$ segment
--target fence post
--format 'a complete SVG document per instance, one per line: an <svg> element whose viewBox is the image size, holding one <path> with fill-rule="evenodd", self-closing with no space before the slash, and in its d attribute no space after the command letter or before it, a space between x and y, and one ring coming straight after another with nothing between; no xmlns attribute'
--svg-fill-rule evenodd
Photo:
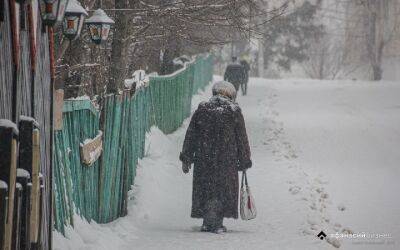
<svg viewBox="0 0 400 250"><path fill-rule="evenodd" d="M40 244L38 235L40 230L40 211L42 207L42 204L40 200L40 182L39 178L40 164L40 134L38 129L39 125L33 118L21 116L19 124L20 140L20 151L19 160L20 173L18 178L21 179L22 184L26 185L26 193L24 189L24 194L28 194L30 195L25 202L21 202L24 213L21 217L21 228L23 232L22 239L23 237L23 247L28 249L33 248L33 249L38 248ZM22 175L25 175L25 180L23 179Z"/></svg>
<svg viewBox="0 0 400 250"><path fill-rule="evenodd" d="M39 161L38 154L34 160L34 154L39 152L34 152L34 141L39 139L34 136L39 136L38 129L39 125L33 118L21 116L19 124L20 139L19 156L19 166L17 178L18 178L23 186L24 191L24 195L29 195L29 197L24 197L22 204L22 210L23 212L21 220L21 229L22 233L21 238L22 243L21 245L22 249L30 249L32 243L35 238L31 238L31 230L35 227L37 227L36 222L30 221L38 216L31 214L32 210L37 210L38 205L39 203L37 198L39 187L38 181Z"/></svg>
<svg viewBox="0 0 400 250"><path fill-rule="evenodd" d="M40 188L40 175L39 171L40 167L40 135L38 129L34 129L32 135L32 170L31 175L32 183L31 196L30 227L30 235L31 245L34 249L40 245L39 238L40 222L41 220L40 215L42 207L41 201Z"/></svg>
<svg viewBox="0 0 400 250"><path fill-rule="evenodd" d="M22 185L22 196L20 214L21 218L20 231L20 250L30 250L29 225L29 221L30 215L29 217L30 207L30 199L31 189L32 185L29 172L26 170L18 167L17 172L17 182ZM20 141L20 158L19 165L21 168L21 150L22 144Z"/></svg>
<svg viewBox="0 0 400 250"><path fill-rule="evenodd" d="M5 226L7 214L8 197L7 196L8 190L8 186L6 182L1 180L0 181L0 249L3 249L5 232Z"/></svg>
<svg viewBox="0 0 400 250"><path fill-rule="evenodd" d="M17 126L13 123L7 120L0 120L0 179L6 181L8 186L8 192L7 194L8 198L7 211L2 250L11 250L13 226L14 202L14 198L16 182L17 155L18 135L18 131Z"/></svg>
<svg viewBox="0 0 400 250"><path fill-rule="evenodd" d="M12 241L12 245L11 249L14 250L19 250L20 248L20 236L21 230L20 232L21 226L21 211L22 195L23 189L21 184L20 183L16 183L15 191L14 204L13 224Z"/></svg>

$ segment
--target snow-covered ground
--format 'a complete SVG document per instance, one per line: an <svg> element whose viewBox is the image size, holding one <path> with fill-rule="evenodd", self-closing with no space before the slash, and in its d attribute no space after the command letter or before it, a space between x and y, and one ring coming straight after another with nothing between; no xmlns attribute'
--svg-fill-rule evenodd
<svg viewBox="0 0 400 250"><path fill-rule="evenodd" d="M387 82L369 83L370 82L251 79L248 96L237 98L244 114L252 150L253 168L248 171L249 182L257 205L258 217L252 221L225 220L229 232L222 235L198 232L202 221L190 219L191 193L191 175L183 175L178 158L188 121L175 133L167 136L154 128L148 136L147 156L141 161L127 216L107 225L89 224L76 217L74 230L68 230L68 240L56 232L54 239L54 249L115 249L305 249L334 249L333 245L340 243L340 249L400 249L400 204L398 192L400 185L400 84ZM364 238L352 239L342 239L328 238L332 244L315 236L322 230L327 234L339 233L369 233L390 234L390 238L368 240ZM209 89L194 98L194 106L211 95Z"/></svg>

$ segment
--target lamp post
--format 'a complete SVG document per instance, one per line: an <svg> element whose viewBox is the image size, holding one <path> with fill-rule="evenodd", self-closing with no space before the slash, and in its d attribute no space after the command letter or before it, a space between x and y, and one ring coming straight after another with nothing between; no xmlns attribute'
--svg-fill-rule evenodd
<svg viewBox="0 0 400 250"><path fill-rule="evenodd" d="M55 25L57 21L61 21L63 19L67 4L68 6L68 0L40 0L40 7L42 19L44 24L49 26L53 26Z"/></svg>
<svg viewBox="0 0 400 250"><path fill-rule="evenodd" d="M77 0L69 0L69 2L66 9L64 18L63 23L63 33L69 40L73 40L77 39L80 35L83 26L84 20L88 15L86 11Z"/></svg>
<svg viewBox="0 0 400 250"><path fill-rule="evenodd" d="M97 9L91 17L87 19L85 23L86 23L89 29L90 34L92 41L96 44L100 44L105 41L107 40L111 27L111 25L115 23L114 22L102 9Z"/></svg>
<svg viewBox="0 0 400 250"><path fill-rule="evenodd" d="M91 17L85 20L88 15L87 12L77 0L69 0L64 16L63 25L63 34L68 40L63 40L60 46L61 48L60 52L57 56L57 62L62 58L66 50L70 45L71 42L79 37L83 27L84 21L88 26L91 39L95 44L100 44L105 41L106 41L109 35L111 26L115 22L101 9L97 9Z"/></svg>

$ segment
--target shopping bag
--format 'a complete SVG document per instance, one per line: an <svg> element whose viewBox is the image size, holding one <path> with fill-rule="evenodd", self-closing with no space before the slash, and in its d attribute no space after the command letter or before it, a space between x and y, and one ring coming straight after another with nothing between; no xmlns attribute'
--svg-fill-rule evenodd
<svg viewBox="0 0 400 250"><path fill-rule="evenodd" d="M246 171L243 171L242 176L241 188L240 193L240 215L242 220L250 220L255 218L257 213L255 204L254 199L254 198L251 193L250 188L248 185Z"/></svg>

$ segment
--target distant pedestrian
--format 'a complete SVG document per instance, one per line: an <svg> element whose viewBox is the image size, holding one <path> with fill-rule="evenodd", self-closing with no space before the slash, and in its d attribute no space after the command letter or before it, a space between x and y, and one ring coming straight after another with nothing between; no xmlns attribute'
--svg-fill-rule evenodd
<svg viewBox="0 0 400 250"><path fill-rule="evenodd" d="M191 217L196 218L203 218L203 224L200 231L220 233L226 231L226 227L223 226L223 218L238 218L238 195L239 190L238 171L243 171L251 167L252 163L250 157L250 149L243 116L240 108L234 100L236 95L236 91L233 85L228 82L223 81L216 83L213 87L213 95L208 102L204 102L200 103L192 118L186 134L182 151L180 157L183 172L188 173L194 162L192 201L192 206Z"/></svg>
<svg viewBox="0 0 400 250"><path fill-rule="evenodd" d="M249 80L250 68L250 64L246 61L248 60L242 59L240 62L240 64L244 67L245 73L246 75L245 80L241 85L242 95L246 95L247 93L247 89Z"/></svg>
<svg viewBox="0 0 400 250"><path fill-rule="evenodd" d="M229 82L233 84L236 90L236 92L238 91L241 84L245 82L246 78L246 72L244 67L238 62L237 57L232 57L232 63L230 63L227 67L225 71L224 78L224 80Z"/></svg>

